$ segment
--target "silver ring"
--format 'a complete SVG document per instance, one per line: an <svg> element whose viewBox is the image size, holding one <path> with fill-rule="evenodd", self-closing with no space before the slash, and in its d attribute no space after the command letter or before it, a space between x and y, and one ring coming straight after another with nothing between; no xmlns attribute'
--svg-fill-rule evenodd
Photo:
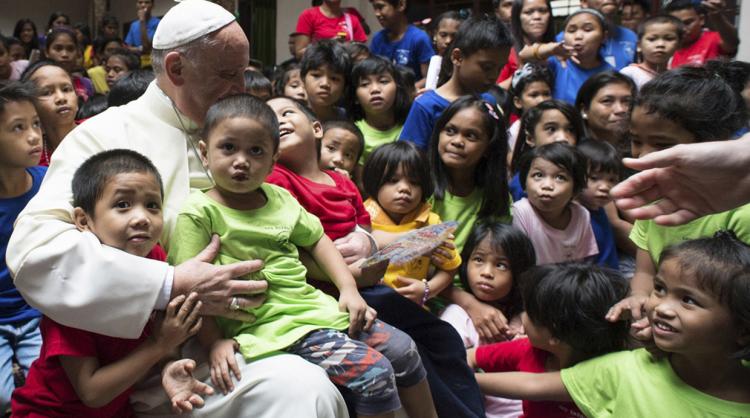
<svg viewBox="0 0 750 418"><path fill-rule="evenodd" d="M236 311L240 309L240 306L237 297L233 297L231 300L229 307L230 310L232 311Z"/></svg>

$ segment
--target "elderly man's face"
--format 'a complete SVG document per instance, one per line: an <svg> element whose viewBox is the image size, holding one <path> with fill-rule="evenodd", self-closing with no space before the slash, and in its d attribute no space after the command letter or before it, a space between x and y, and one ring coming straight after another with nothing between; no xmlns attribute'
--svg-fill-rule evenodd
<svg viewBox="0 0 750 418"><path fill-rule="evenodd" d="M179 109L197 123L202 124L209 107L220 99L229 95L244 92L244 71L249 59L249 43L240 26L235 22L220 30L215 36L215 46L201 52L195 61L187 61L183 55L184 71L184 84L180 87L181 91L178 97L174 98Z"/></svg>

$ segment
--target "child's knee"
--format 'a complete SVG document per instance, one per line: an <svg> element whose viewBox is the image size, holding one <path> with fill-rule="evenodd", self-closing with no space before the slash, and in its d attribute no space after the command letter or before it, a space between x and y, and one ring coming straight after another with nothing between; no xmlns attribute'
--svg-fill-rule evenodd
<svg viewBox="0 0 750 418"><path fill-rule="evenodd" d="M409 335L387 324L380 322L381 326L376 329L371 338L368 339L368 343L375 339L381 340L372 346L382 353L390 362L394 372L397 385L407 387L414 385L423 379L426 375L420 356L415 343ZM387 337L377 337L378 333L387 334Z"/></svg>

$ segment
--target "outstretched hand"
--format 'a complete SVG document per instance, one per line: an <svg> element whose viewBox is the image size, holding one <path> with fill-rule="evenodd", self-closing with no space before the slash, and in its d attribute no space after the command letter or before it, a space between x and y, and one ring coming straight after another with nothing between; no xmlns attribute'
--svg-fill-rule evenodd
<svg viewBox="0 0 750 418"><path fill-rule="evenodd" d="M193 374L196 364L194 360L188 359L181 359L167 364L162 371L162 385L170 400L173 412L179 414L192 411L195 408L199 408L204 405L204 401L203 397L212 395L214 392L212 388L206 384L201 382L194 378Z"/></svg>

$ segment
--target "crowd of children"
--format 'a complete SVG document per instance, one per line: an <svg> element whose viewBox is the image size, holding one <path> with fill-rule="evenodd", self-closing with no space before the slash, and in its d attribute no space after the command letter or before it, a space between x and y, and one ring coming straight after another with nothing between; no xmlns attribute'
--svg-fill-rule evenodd
<svg viewBox="0 0 750 418"><path fill-rule="evenodd" d="M332 381L352 394L350 411L358 416L391 416L401 406L411 418L453 415L459 410L451 402L467 402L466 417L750 416L750 204L671 227L635 218L614 206L609 191L630 174L621 162L680 144L737 140L750 129L750 63L724 61L736 53L739 38L723 14L722 0L674 0L652 17L647 2L629 1L620 8L611 2L589 0L565 19L556 38L550 0L494 1L498 16L472 16L450 10L433 19L429 34L408 22L408 0L370 0L381 27L368 47L361 15L330 0L302 12L289 44L293 57L278 66L248 63L244 93L225 96L212 105L202 123L195 150L214 186L192 192L179 210L169 247L161 248L164 189L158 166L134 151L112 149L89 158L71 178L74 227L105 245L139 256L179 264L196 256L218 234L222 245L215 264L261 259L264 269L245 278L269 281L262 305L245 310L250 321L201 316L197 294L176 297L150 320L139 339L120 339L68 327L30 307L14 286L4 258L15 219L38 190L58 146L84 120L141 96L153 78L148 55L159 19L151 16L152 0L138 0L138 17L123 42L115 18L105 16L93 43L87 28L72 25L66 15L54 12L43 37L30 19L19 19L13 38L0 36L0 396L0 408L14 416L131 416L128 395L152 367L160 367L175 413L202 406L201 396L227 396L240 376L235 354L251 360L286 351L324 368ZM374 252L411 230L456 220L457 228L442 246L405 264L367 270L335 245L357 230L370 239ZM193 387L193 396L171 392L173 371L195 368L193 360L179 358L179 346L194 335L208 356L212 386ZM439 382L463 370L471 383L460 388ZM478 385L484 398L475 407L460 395Z"/></svg>

